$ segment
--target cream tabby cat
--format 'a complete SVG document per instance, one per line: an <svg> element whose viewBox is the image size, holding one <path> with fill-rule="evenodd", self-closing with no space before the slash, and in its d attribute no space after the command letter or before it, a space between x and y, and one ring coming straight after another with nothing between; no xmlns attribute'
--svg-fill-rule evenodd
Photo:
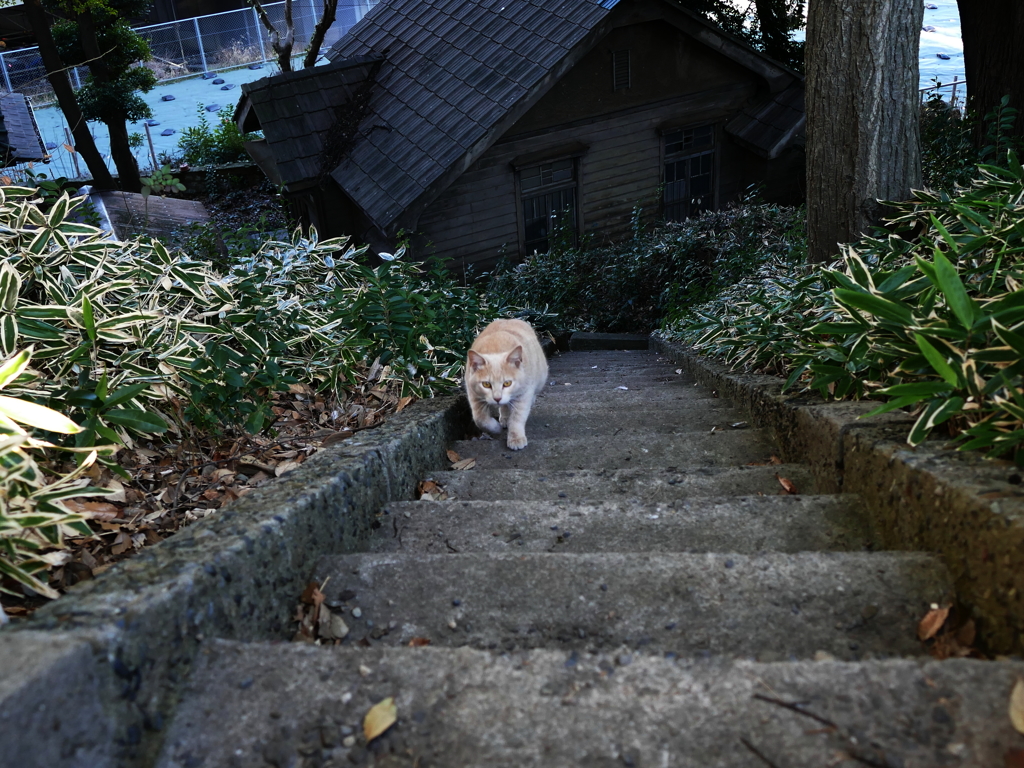
<svg viewBox="0 0 1024 768"><path fill-rule="evenodd" d="M514 451L526 447L525 425L535 398L546 382L548 371L546 358L534 331L529 324L520 320L502 319L491 323L479 334L468 353L465 376L465 385L474 421L481 429L495 435L500 434L502 427L508 427L507 446ZM493 411L496 407L500 420L494 420Z"/></svg>

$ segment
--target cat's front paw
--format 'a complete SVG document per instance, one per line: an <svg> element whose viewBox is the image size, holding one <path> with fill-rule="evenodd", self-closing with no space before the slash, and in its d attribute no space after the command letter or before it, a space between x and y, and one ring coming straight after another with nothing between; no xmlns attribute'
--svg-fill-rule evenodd
<svg viewBox="0 0 1024 768"><path fill-rule="evenodd" d="M488 419L476 421L477 426L482 430L491 434L496 435L500 434L502 430L502 425L492 417L486 418Z"/></svg>
<svg viewBox="0 0 1024 768"><path fill-rule="evenodd" d="M512 450L520 450L526 447L528 443L527 439L524 433L520 433L514 434L510 432L507 439L507 447Z"/></svg>

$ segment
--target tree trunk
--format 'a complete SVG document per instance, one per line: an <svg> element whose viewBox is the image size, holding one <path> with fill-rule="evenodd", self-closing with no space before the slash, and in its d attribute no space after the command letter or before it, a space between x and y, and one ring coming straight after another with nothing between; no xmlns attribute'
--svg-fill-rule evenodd
<svg viewBox="0 0 1024 768"><path fill-rule="evenodd" d="M997 105L1005 94L1010 96L1010 105L1021 111L1014 126L1013 135L1024 136L1024 4L1019 0L958 0L968 94L968 108L982 118ZM979 148L985 143L986 125L982 122L975 126L974 141Z"/></svg>
<svg viewBox="0 0 1024 768"><path fill-rule="evenodd" d="M810 262L825 262L838 256L838 243L854 241L880 219L881 208L877 200L907 200L911 189L921 185L918 84L919 80L918 53L924 5L918 0L811 0L809 10L805 56L806 70L808 255Z"/></svg>
<svg viewBox="0 0 1024 768"><path fill-rule="evenodd" d="M58 102L72 133L75 149L84 160L93 178L93 186L106 190L115 187L114 179L96 146L87 124L82 115L65 67L50 33L50 20L39 0L25 0L24 8L37 41L40 55Z"/></svg>
<svg viewBox="0 0 1024 768"><path fill-rule="evenodd" d="M104 119L110 137L111 157L117 169L121 189L138 193L141 189L141 180L137 164L128 142L128 131L126 118L116 119ZM76 19L79 30L79 38L83 49L89 61L90 72L94 81L104 83L111 81L109 69L103 59L103 53L100 49L94 22L90 11L87 7L83 12L77 14Z"/></svg>
<svg viewBox="0 0 1024 768"><path fill-rule="evenodd" d="M129 141L129 131L125 120L106 122L110 138L111 157L118 171L121 188L124 190L137 192L141 190L142 184L137 162L132 151Z"/></svg>
<svg viewBox="0 0 1024 768"><path fill-rule="evenodd" d="M294 28L292 14L292 0L285 0L285 10L284 14L285 32L283 37L270 20L260 0L249 0L250 4L255 10L259 19L268 30L272 47L278 57L278 62L282 72L292 71L291 56L294 43Z"/></svg>
<svg viewBox="0 0 1024 768"><path fill-rule="evenodd" d="M323 13L316 26L310 41L308 50L305 57L303 67L307 68L315 66L327 31L332 26L336 19L336 11L339 0L324 0L324 6Z"/></svg>

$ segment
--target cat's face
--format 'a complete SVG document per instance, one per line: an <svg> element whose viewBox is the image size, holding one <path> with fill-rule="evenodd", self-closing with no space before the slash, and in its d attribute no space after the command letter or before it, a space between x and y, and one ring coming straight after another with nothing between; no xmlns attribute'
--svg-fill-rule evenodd
<svg viewBox="0 0 1024 768"><path fill-rule="evenodd" d="M522 362L522 346L509 353L482 355L470 349L468 356L468 362L466 374L467 380L479 398L491 401L498 405L506 405L513 399L518 388Z"/></svg>

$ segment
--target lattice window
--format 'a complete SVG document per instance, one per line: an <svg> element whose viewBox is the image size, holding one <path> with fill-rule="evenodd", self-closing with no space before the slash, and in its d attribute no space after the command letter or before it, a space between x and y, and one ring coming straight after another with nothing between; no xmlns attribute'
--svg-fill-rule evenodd
<svg viewBox="0 0 1024 768"><path fill-rule="evenodd" d="M520 185L525 253L546 252L550 247L550 239L558 226L566 227L571 238L575 242L577 227L577 158L565 158L527 168L520 171Z"/></svg>
<svg viewBox="0 0 1024 768"><path fill-rule="evenodd" d="M663 204L665 219L669 221L680 221L714 207L714 177L715 155L713 126L706 126L674 130L664 135L665 156Z"/></svg>

